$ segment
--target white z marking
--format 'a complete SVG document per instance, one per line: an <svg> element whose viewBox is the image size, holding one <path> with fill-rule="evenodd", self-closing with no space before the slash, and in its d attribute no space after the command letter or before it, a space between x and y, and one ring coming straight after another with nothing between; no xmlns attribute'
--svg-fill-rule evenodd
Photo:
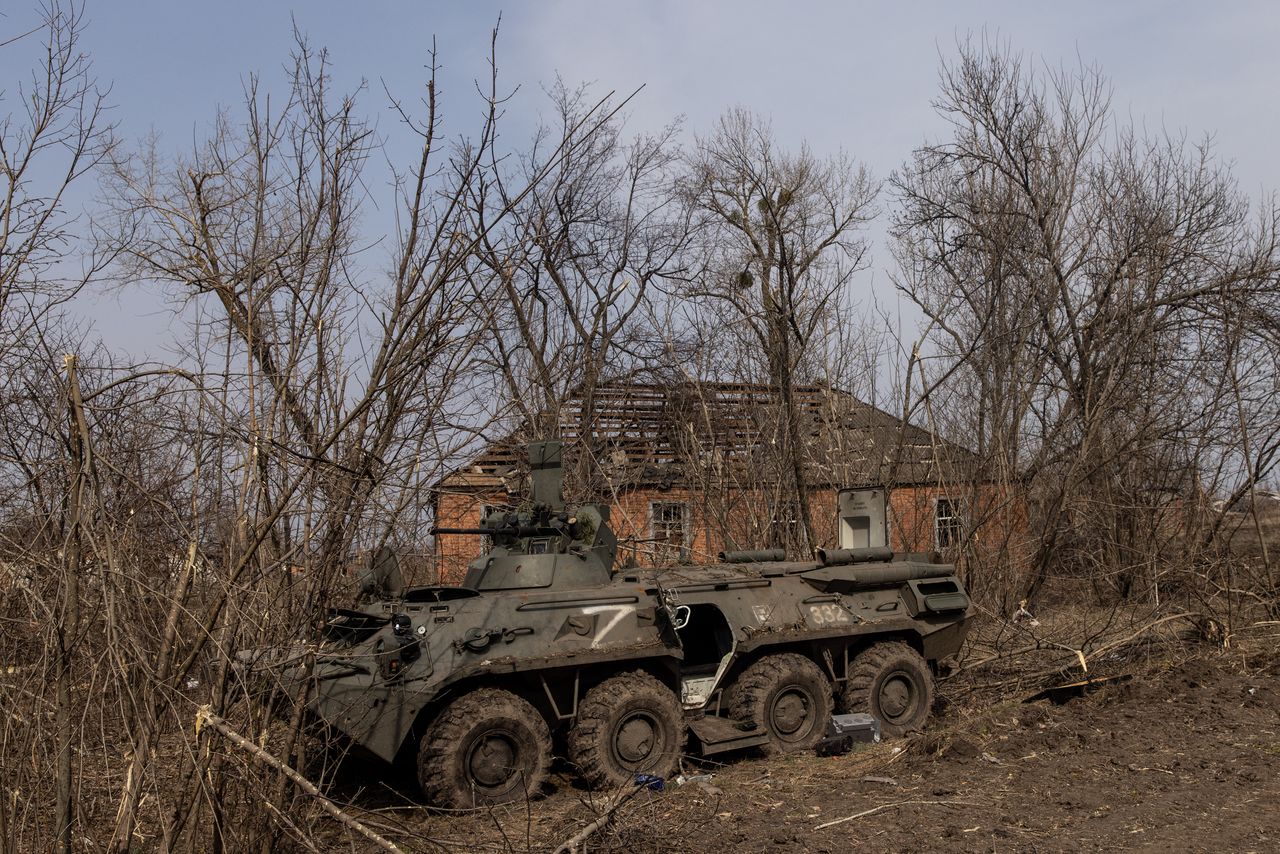
<svg viewBox="0 0 1280 854"><path fill-rule="evenodd" d="M597 633L591 644L593 648L599 645L607 634L627 615L635 611L635 605L600 605L583 608L581 612L585 615L590 615L608 613L613 613L613 617L607 621Z"/></svg>

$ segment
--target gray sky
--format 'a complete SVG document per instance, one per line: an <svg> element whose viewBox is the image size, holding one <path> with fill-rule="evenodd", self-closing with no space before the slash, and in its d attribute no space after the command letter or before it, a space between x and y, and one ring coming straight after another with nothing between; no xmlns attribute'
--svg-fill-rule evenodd
<svg viewBox="0 0 1280 854"><path fill-rule="evenodd" d="M1274 153L1280 133L1280 5L1262 2L883 3L811 2L492 2L351 3L347 2L104 2L90 0L87 45L101 79L111 84L115 119L129 140L157 130L167 150L184 150L207 128L217 104L235 104L248 71L277 82L290 46L291 16L314 43L331 49L338 86L371 81L363 103L384 130L391 126L380 81L398 94L412 95L421 84L432 34L438 38L447 118L471 125L479 109L471 81L487 76L488 33L502 12L499 64L505 82L522 87L509 109L508 135L528 131L547 104L539 88L559 74L570 82L595 81L602 92L647 86L630 108L632 130L652 129L682 115L690 133L705 132L724 109L740 104L770 117L781 141L792 146L805 139L818 155L843 149L883 179L923 140L943 132L931 108L939 62L966 33L985 31L1050 64L1097 63L1113 81L1115 110L1152 129L1163 127L1195 138L1213 132L1219 154L1233 162L1243 190L1255 196L1280 186ZM111 298L96 308L99 332L110 343L153 352L168 318L149 300ZM892 305L893 299L886 272L891 260L879 226L875 231L873 270L859 287ZM24 0L10 0L0 18L0 41L27 28L35 16ZM6 89L23 73L27 53L0 50L0 80Z"/></svg>

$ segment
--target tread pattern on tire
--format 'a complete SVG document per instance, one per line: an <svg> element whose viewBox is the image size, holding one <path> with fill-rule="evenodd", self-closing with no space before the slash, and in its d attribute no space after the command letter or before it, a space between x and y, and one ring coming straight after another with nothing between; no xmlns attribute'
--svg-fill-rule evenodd
<svg viewBox="0 0 1280 854"><path fill-rule="evenodd" d="M666 778L674 771L682 753L686 734L682 709L674 693L657 679L645 671L637 670L613 676L589 690L579 706L575 722L568 735L568 758L577 767L581 777L593 788L604 788L629 783L634 773L647 773ZM669 750L661 751L656 764L633 772L619 768L611 757L608 731L616 709L641 694L653 701L653 708L660 715L666 715L674 727Z"/></svg>
<svg viewBox="0 0 1280 854"><path fill-rule="evenodd" d="M817 664L805 656L795 653L778 653L764 657L746 669L727 692L726 701L731 717L741 721L755 721L763 725L764 717L758 705L765 701L779 683L789 680L793 674L802 674L810 681L816 680L816 696L819 706L815 711L817 720L812 732L801 742L787 744L771 740L759 748L766 756L812 748L826 734L826 724L833 709L832 686Z"/></svg>
<svg viewBox="0 0 1280 854"><path fill-rule="evenodd" d="M887 641L874 644L857 655L849 664L849 677L840 696L840 709L845 712L870 712L880 718L882 734L889 737L900 737L923 726L928 717L932 703L934 690L932 674L922 656L907 644L896 641ZM883 719L872 706L871 693L878 677L904 663L909 663L918 673L923 698L916 714L905 724L894 724Z"/></svg>
<svg viewBox="0 0 1280 854"><path fill-rule="evenodd" d="M537 796L548 776L551 756L551 738L549 729L541 714L527 701L507 690L495 688L477 688L451 702L427 728L420 743L417 767L419 783L429 804L446 808L461 809ZM529 767L519 785L496 799L482 798L469 783L456 753L485 719L502 718L522 725L528 740Z"/></svg>

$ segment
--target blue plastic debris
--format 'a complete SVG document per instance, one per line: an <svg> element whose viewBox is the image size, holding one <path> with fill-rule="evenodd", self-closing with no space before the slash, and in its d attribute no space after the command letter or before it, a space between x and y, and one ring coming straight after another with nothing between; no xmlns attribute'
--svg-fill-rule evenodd
<svg viewBox="0 0 1280 854"><path fill-rule="evenodd" d="M663 791L665 786L664 778L649 774L636 774L634 782L638 786L643 786L655 791Z"/></svg>

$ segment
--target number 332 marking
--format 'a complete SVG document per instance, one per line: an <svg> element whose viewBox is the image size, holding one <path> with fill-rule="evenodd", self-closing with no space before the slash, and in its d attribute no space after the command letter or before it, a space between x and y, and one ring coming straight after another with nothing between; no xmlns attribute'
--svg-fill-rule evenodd
<svg viewBox="0 0 1280 854"><path fill-rule="evenodd" d="M818 625L835 624L846 624L851 622L848 612L837 604L822 604L820 605L810 605L809 610L811 620Z"/></svg>

